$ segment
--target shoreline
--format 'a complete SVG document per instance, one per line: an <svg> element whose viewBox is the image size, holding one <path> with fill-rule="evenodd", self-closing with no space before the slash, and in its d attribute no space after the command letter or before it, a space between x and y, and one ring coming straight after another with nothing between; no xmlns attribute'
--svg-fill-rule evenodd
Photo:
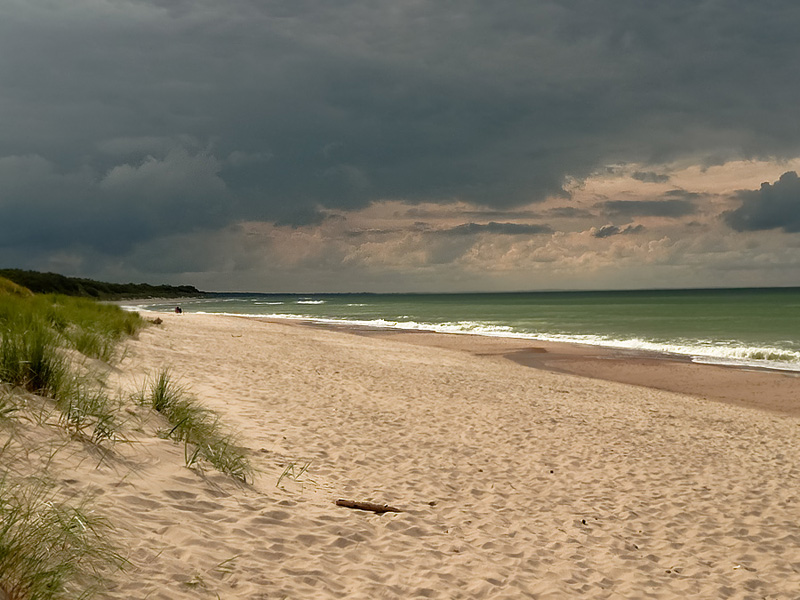
<svg viewBox="0 0 800 600"><path fill-rule="evenodd" d="M497 336L487 336L326 323L311 320L245 317L266 322L344 332L354 335L399 341L415 345L463 351L478 356L497 356L534 369L667 391L792 417L800 417L798 390L800 386L800 372L756 367L693 362L689 356L562 342L541 341Z"/></svg>
<svg viewBox="0 0 800 600"><path fill-rule="evenodd" d="M96 509L116 525L133 567L114 576L108 599L147 597L157 600L272 597L370 600L374 598L583 598L772 597L789 598L800 586L800 524L795 483L800 477L800 431L794 418L668 392L524 367L506 356L520 349L552 366L557 349L540 345L514 348L507 340L424 333L331 330L325 327L188 313L180 314L143 313L164 320L128 342L124 362L110 374L109 386L134 392L150 374L169 367L177 381L235 432L259 475L246 487L210 469L186 468L184 449L157 434L163 427L158 416L129 405L139 416L125 433L136 443L119 445L120 460L97 466L82 453L59 453L55 464L71 494L78 486L102 492ZM336 499L386 504L404 511L380 515L342 507ZM568 357L587 349L565 347Z"/></svg>

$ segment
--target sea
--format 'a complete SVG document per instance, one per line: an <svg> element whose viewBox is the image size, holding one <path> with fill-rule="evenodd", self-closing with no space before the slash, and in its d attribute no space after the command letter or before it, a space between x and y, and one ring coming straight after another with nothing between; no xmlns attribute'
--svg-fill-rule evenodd
<svg viewBox="0 0 800 600"><path fill-rule="evenodd" d="M422 294L302 294L213 293L201 298L179 300L183 312L311 321L324 324L337 324L575 343L684 356L696 362L800 372L800 287L783 288L619 291ZM127 304L127 308L169 312L174 310L177 301L135 301Z"/></svg>

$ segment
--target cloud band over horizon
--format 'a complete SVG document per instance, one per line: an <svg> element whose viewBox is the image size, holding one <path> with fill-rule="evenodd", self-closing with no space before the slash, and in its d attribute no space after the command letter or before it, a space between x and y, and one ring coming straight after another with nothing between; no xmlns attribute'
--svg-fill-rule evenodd
<svg viewBox="0 0 800 600"><path fill-rule="evenodd" d="M217 289L294 290L309 284L347 289L503 289L667 284L673 287L711 279L719 285L800 285L800 186L795 172L800 166L800 81L786 74L800 56L800 5L787 1L756 3L737 0L643 4L624 0L516 3L346 2L334 3L234 0L230 3L88 0L57 4L33 0L8 2L0 26L0 115L0 257L5 265L108 278L196 283ZM423 207L429 217L411 215Z"/></svg>

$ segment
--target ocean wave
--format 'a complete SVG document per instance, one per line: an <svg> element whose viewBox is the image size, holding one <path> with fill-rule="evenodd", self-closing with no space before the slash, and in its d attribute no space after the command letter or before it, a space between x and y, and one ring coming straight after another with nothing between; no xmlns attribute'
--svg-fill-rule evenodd
<svg viewBox="0 0 800 600"><path fill-rule="evenodd" d="M199 312L196 314L218 314L243 317L314 321L319 323L446 333L558 342L598 346L626 350L684 356L697 363L765 368L800 372L800 350L770 346L747 345L737 341L690 340L686 339L666 341L634 337L622 338L601 335L536 332L521 331L511 326L477 321L457 321L438 323L416 321L405 315L394 319L357 319L333 318L300 314L266 313L245 314L234 312ZM323 304L325 300L298 300L295 304ZM124 306L126 310L147 310L147 305Z"/></svg>
<svg viewBox="0 0 800 600"><path fill-rule="evenodd" d="M599 346L618 349L680 355L699 363L756 367L794 371L800 371L800 351L767 346L749 346L734 342L717 342L706 340L661 341L638 338L616 338L601 335L530 332L524 332L507 325L499 325L476 321L430 323L406 320L372 319L368 320L313 317L305 315L288 315L274 314L269 317L274 318L301 319L324 323L407 330L411 330L536 340Z"/></svg>

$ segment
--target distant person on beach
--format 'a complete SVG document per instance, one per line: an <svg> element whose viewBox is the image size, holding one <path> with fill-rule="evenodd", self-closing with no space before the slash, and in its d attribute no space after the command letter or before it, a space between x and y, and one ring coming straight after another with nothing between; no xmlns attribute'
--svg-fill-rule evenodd
<svg viewBox="0 0 800 600"><path fill-rule="evenodd" d="M178 314L182 314L182 310L180 306L176 306L175 309L175 313Z"/></svg>

